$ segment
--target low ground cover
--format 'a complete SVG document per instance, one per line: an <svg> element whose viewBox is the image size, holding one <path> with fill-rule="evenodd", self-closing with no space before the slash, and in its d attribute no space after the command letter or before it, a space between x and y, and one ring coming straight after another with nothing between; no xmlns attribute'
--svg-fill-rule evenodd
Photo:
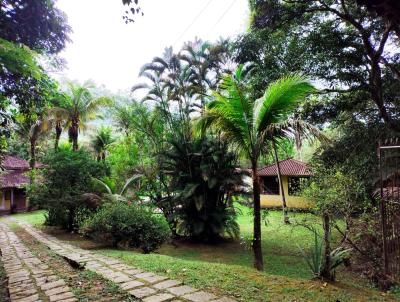
<svg viewBox="0 0 400 302"><path fill-rule="evenodd" d="M311 242L311 235L305 228L282 224L282 213L278 211L270 211L267 217L267 223L263 225L263 245L266 268L266 272L260 273L252 268L252 253L244 240L233 242L227 242L212 246L201 244L194 244L182 242L175 242L165 245L155 253L145 255L139 251L129 250L107 249L100 245L84 239L75 234L69 234L53 229L45 229L61 239L66 240L85 248L97 249L99 253L118 258L133 266L181 280L190 285L210 291L220 295L229 295L235 297L240 301L396 301L396 297L379 292L364 280L343 269L339 270L337 276L337 282L330 284L311 280L312 276L301 256L298 245L305 246ZM247 238L251 236L252 228L252 221L249 208L241 207L241 214L238 218L238 222L241 228L242 237ZM13 216L17 219L39 224L44 221L44 212L38 212L20 214ZM291 221L300 221L305 218L318 220L318 218L306 213L291 213Z"/></svg>

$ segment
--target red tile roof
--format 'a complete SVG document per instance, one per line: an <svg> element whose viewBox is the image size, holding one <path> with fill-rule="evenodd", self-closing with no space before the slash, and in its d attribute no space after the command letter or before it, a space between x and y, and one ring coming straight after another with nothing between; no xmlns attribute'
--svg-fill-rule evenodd
<svg viewBox="0 0 400 302"><path fill-rule="evenodd" d="M0 172L0 188L19 188L29 183L29 177L24 174L25 172L20 170L16 170L14 171L10 171Z"/></svg>
<svg viewBox="0 0 400 302"><path fill-rule="evenodd" d="M5 170L28 170L29 168L29 164L26 160L13 156L6 155L4 158L4 160L2 166L3 166Z"/></svg>
<svg viewBox="0 0 400 302"><path fill-rule="evenodd" d="M285 160L279 161L280 171L281 169L281 174L284 176L311 176L312 174L310 169L306 163L297 160L291 159L287 159ZM272 165L265 166L264 168L259 169L259 176L277 176L277 168L276 164L272 164Z"/></svg>
<svg viewBox="0 0 400 302"><path fill-rule="evenodd" d="M30 169L29 162L25 160L18 157L7 155L3 157L5 158L4 159L2 165L3 166L5 170L21 170L25 171ZM40 168L44 166L43 165L42 163L36 163L35 166L36 168Z"/></svg>

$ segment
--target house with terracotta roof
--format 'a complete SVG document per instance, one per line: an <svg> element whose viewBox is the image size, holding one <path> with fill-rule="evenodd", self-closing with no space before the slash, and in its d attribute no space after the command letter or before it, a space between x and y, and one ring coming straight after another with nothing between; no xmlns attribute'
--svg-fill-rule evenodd
<svg viewBox="0 0 400 302"><path fill-rule="evenodd" d="M4 157L2 164L4 171L0 171L0 214L6 214L16 212L25 211L29 208L29 203L26 197L25 187L29 182L29 178L26 174L30 169L29 163L27 161L17 157L8 155ZM37 167L42 166L39 163Z"/></svg>
<svg viewBox="0 0 400 302"><path fill-rule="evenodd" d="M310 168L306 163L292 159L287 159L285 160L279 161L279 166L281 171L282 181L286 202L288 208L307 209L312 207L313 203L298 195L298 193L302 183L312 175ZM259 174L261 190L261 206L265 208L273 208L282 207L282 194L279 183L277 169L277 164L272 164L259 169Z"/></svg>

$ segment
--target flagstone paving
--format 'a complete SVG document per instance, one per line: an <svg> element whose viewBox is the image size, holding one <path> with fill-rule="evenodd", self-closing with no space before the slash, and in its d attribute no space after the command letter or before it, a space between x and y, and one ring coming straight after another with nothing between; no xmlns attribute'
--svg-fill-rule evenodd
<svg viewBox="0 0 400 302"><path fill-rule="evenodd" d="M177 280L171 280L166 277L143 271L134 267L125 264L115 259L94 253L69 244L39 230L24 222L16 222L28 233L55 253L65 259L76 267L94 272L111 281L118 285L121 289L128 292L134 297L140 299L145 302L181 301L200 302L235 302L234 299L227 297L218 297L210 293L183 284ZM39 296L34 296L41 294L40 289L46 294L55 296L67 293L67 287L58 280L52 280L57 286L43 289L33 286L29 286L29 281L26 292L31 294L37 300L11 300L20 302L41 301ZM5 238L10 236L13 240L18 242L18 238L3 224L2 225L6 234L0 238L4 243L9 239ZM6 265L11 265L9 260L14 261L14 258L6 258L2 260ZM62 302L77 301L72 297L66 297ZM11 277L18 279L19 275L13 276L10 270ZM25 278L26 274L22 274L20 278ZM59 300L50 299L50 301L61 301ZM46 274L51 274L48 270ZM28 254L32 255L25 249ZM44 269L48 269L47 265ZM35 280L33 277L33 285Z"/></svg>
<svg viewBox="0 0 400 302"><path fill-rule="evenodd" d="M25 302L54 301L73 302L77 300L69 288L64 281L53 274L49 266L38 259L31 252L10 229L7 225L0 223L0 245L1 257L8 279L8 286L11 302Z"/></svg>

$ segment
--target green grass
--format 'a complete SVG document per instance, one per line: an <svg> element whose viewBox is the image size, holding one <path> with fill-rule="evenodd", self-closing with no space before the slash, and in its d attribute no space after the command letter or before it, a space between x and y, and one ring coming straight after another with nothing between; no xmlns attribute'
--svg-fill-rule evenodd
<svg viewBox="0 0 400 302"><path fill-rule="evenodd" d="M43 225L45 221L45 217L46 211L44 210L40 210L38 211L37 211L22 213L13 214L11 217L19 220L27 222L33 225Z"/></svg>
<svg viewBox="0 0 400 302"><path fill-rule="evenodd" d="M252 220L251 209L240 206L241 214L238 219L241 229L241 240L214 245L196 244L184 242L178 242L174 245L170 244L165 245L155 253L145 255L137 251L129 250L102 249L97 252L113 257L119 258L125 262L141 269L154 272L183 281L192 286L210 291L219 295L228 295L236 298L240 301L313 301L395 301L393 296L383 296L366 282L350 273L340 269L337 275L338 283L325 285L320 282L311 280L312 276L305 262L302 258L298 246L308 247L312 244L312 234L306 229L295 224L306 219L315 225L320 223L320 219L312 214L304 213L291 213L292 225L284 225L281 211L270 211L267 217L267 223L262 226L263 249L265 266L265 272L260 273L253 269L253 256L248 244L252 234ZM13 216L29 222L40 222L43 216L43 212L39 212L37 219L33 216ZM63 240L71 240L75 244L88 245L87 241L74 237L69 238L65 236Z"/></svg>

